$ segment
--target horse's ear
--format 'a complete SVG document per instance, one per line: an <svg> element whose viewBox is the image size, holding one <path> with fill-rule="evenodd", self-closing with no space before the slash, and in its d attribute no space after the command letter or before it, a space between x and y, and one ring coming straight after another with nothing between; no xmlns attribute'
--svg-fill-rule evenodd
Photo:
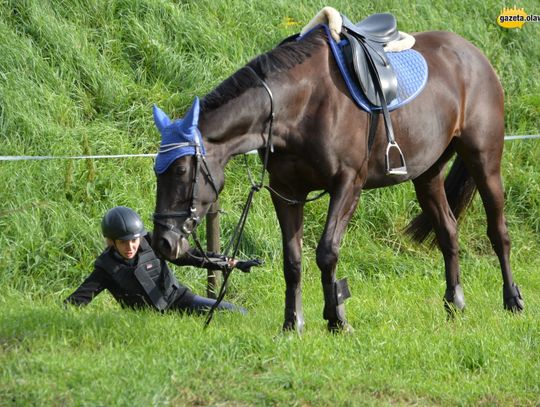
<svg viewBox="0 0 540 407"><path fill-rule="evenodd" d="M155 124L159 131L161 132L167 127L171 124L171 122L168 116L159 108L154 104L153 107L153 115Z"/></svg>
<svg viewBox="0 0 540 407"><path fill-rule="evenodd" d="M190 128L193 129L197 127L198 125L199 118L200 108L199 98L196 96L192 105L190 109L187 113L183 119L183 127L186 129Z"/></svg>

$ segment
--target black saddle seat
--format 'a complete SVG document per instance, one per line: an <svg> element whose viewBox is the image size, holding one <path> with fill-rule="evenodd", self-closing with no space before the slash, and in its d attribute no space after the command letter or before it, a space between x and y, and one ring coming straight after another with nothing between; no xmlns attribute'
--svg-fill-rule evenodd
<svg viewBox="0 0 540 407"><path fill-rule="evenodd" d="M399 33L397 29L397 23L396 19L392 14L386 13L377 13L369 16L354 25L346 16L342 15L343 25L346 29L354 33L363 37L368 40L383 44L387 44L389 42L399 38Z"/></svg>

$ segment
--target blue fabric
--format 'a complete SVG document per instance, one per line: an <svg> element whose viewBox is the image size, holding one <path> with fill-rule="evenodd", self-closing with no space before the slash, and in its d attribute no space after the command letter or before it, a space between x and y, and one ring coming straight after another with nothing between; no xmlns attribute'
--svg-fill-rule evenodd
<svg viewBox="0 0 540 407"><path fill-rule="evenodd" d="M390 112L408 103L421 93L427 82L428 76L428 69L427 64L423 56L418 51L411 49L399 52L388 52L387 55L392 66L396 74L398 85L397 98L392 101L388 101L388 108ZM349 72L342 49L348 44L348 40L343 40L338 43L332 38L329 29L325 24L315 28L324 27L327 36L329 44L341 73L349 91L352 97L359 107L368 112L381 110L381 107L372 105L367 99L353 77L354 73Z"/></svg>
<svg viewBox="0 0 540 407"><path fill-rule="evenodd" d="M200 110L198 97L196 97L190 109L186 114L184 118L171 121L165 113L154 104L153 110L154 122L162 137L159 151L156 158L154 167L156 174L160 174L166 171L175 160L183 156L197 154L198 149L201 155L205 155L205 150L201 134L198 128L198 123Z"/></svg>

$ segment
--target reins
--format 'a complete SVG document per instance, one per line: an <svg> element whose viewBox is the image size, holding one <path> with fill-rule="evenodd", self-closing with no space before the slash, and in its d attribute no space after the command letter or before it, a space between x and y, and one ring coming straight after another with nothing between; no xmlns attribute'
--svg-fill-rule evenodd
<svg viewBox="0 0 540 407"><path fill-rule="evenodd" d="M262 168L259 183L256 182L246 162L246 166L251 185L250 191L243 209L238 223L235 228L232 236L224 251L224 255L228 256L229 251L232 249L231 259L234 261L238 252L239 246L246 222L253 200L255 193L265 188L289 204L294 205L313 201L323 196L328 191L323 191L314 197L304 200L298 200L290 199L280 194L268 185L264 185L264 181L266 176L269 158L270 153L274 151L272 140L273 136L273 123L275 115L274 110L274 100L273 95L269 87L266 83L251 66L244 67L253 73L253 74L263 86L267 93L270 99L270 113L266 121L268 124L268 134L265 149ZM212 319L215 311L223 299L227 289L227 284L232 268L228 267L223 271L224 277L216 301L210 309L205 322L204 329L208 326ZM200 251L201 250L200 243L196 241ZM244 154L244 161L246 159Z"/></svg>
<svg viewBox="0 0 540 407"><path fill-rule="evenodd" d="M266 143L263 164L259 184L253 181L251 173L249 173L250 180L252 185L245 204L243 208L242 213L231 238L225 249L224 254L227 257L230 250L232 249L231 261L234 261L238 252L239 246L246 222L253 200L254 194L259 191L264 187L264 180L266 175L269 155L273 150L272 138L273 134L272 129L274 117L274 100L272 92L266 83L256 72L252 67L246 66L245 68L252 72L261 83L268 94L270 99L270 113L266 121L268 124L268 135ZM229 265L223 272L223 280L216 301L209 310L204 326L205 329L210 323L213 317L215 311L223 299L227 289L227 282L232 270Z"/></svg>

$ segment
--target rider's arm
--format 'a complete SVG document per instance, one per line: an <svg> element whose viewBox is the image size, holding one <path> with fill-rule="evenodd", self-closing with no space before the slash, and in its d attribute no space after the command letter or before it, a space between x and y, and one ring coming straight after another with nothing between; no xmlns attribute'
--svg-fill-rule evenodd
<svg viewBox="0 0 540 407"><path fill-rule="evenodd" d="M105 272L99 268L95 268L94 270L74 292L64 300L64 303L71 304L79 306L86 305L92 301L94 297L106 288L105 283L107 276Z"/></svg>
<svg viewBox="0 0 540 407"><path fill-rule="evenodd" d="M225 268L228 266L234 266L234 263L230 263L226 257L222 255L210 252L206 252L204 255L201 251L195 248L192 248L182 257L178 259L170 261L174 264L181 266L187 266L185 265L201 268L205 268L209 270L220 270Z"/></svg>

